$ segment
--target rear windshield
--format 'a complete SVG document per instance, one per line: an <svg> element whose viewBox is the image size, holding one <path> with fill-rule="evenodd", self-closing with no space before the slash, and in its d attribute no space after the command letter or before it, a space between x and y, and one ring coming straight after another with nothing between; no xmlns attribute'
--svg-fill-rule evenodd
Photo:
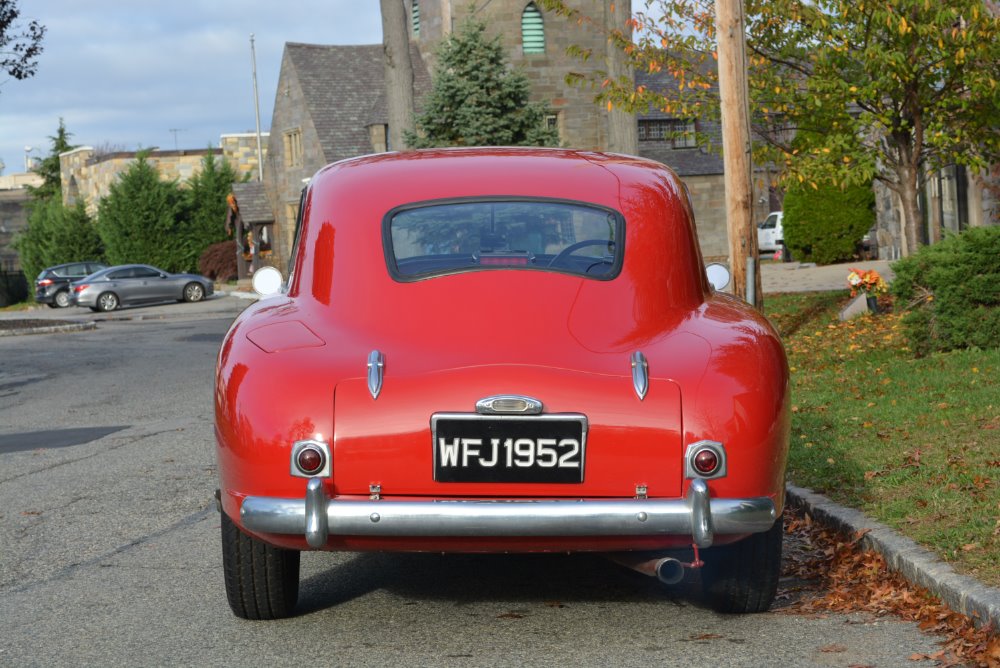
<svg viewBox="0 0 1000 668"><path fill-rule="evenodd" d="M391 275L400 280L412 280L445 274L477 270L514 269L553 271L606 280L616 276L621 266L624 233L622 216L615 211L581 203L557 201L519 200L434 203L398 209L387 215L384 231L387 259Z"/></svg>

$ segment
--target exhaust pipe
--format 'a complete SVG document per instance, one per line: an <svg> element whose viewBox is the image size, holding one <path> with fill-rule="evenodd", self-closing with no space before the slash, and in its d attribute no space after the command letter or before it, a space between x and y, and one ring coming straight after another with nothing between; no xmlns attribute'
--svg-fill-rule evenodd
<svg viewBox="0 0 1000 668"><path fill-rule="evenodd" d="M701 566L702 562L698 561L687 563L682 562L675 558L656 555L651 557L647 554L622 552L624 553L609 553L602 555L614 562L648 576L657 578L661 582L668 585L678 584L683 579L686 568L696 568Z"/></svg>
<svg viewBox="0 0 1000 668"><path fill-rule="evenodd" d="M658 560L655 565L655 575L664 584L670 585L679 583L684 578L684 566L679 560L669 557Z"/></svg>

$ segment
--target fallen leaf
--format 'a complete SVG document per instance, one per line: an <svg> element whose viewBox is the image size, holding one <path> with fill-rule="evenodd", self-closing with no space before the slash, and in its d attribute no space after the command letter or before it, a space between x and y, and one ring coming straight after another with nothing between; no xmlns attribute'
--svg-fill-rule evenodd
<svg viewBox="0 0 1000 668"><path fill-rule="evenodd" d="M720 635L713 633L704 633L700 634L696 634L688 636L692 640L707 640L720 639L724 637Z"/></svg>
<svg viewBox="0 0 1000 668"><path fill-rule="evenodd" d="M497 616L497 619L520 619L524 617L524 615L519 613L511 612L507 612L501 614Z"/></svg>
<svg viewBox="0 0 1000 668"><path fill-rule="evenodd" d="M838 644L830 644L819 648L819 651L825 653L840 653L845 652L849 649L846 646Z"/></svg>

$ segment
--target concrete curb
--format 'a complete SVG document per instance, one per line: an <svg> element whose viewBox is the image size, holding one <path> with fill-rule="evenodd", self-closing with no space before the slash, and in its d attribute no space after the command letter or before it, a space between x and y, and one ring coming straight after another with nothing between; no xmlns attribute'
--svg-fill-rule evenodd
<svg viewBox="0 0 1000 668"><path fill-rule="evenodd" d="M858 511L838 505L826 497L807 489L787 485L787 498L790 505L803 509L816 519L835 528L852 533L861 530L869 530L862 541L862 546L882 554L890 568L900 573L910 582L924 587L936 595L953 610L966 615L983 624L992 624L995 629L1000 629L1000 589L986 586L971 577L958 574L936 555L885 525L874 521Z"/></svg>
<svg viewBox="0 0 1000 668"><path fill-rule="evenodd" d="M18 328L11 328L7 329L3 328L3 321L0 321L0 337L9 336L72 332L96 329L97 323L92 321L65 323L34 327Z"/></svg>

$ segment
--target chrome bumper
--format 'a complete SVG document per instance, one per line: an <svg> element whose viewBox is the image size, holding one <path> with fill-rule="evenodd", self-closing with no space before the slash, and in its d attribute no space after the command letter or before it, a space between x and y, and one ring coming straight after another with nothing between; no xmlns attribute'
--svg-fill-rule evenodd
<svg viewBox="0 0 1000 668"><path fill-rule="evenodd" d="M320 478L309 479L305 500L250 496L244 499L240 512L243 525L253 532L305 535L308 544L315 549L324 546L330 534L352 536L421 537L638 536L665 535L691 535L694 543L701 547L711 546L715 533L728 534L754 533L769 530L776 517L776 508L771 498L710 499L707 485L701 480L692 480L686 499L556 500L453 500L402 501L380 500L337 500L326 497Z"/></svg>

